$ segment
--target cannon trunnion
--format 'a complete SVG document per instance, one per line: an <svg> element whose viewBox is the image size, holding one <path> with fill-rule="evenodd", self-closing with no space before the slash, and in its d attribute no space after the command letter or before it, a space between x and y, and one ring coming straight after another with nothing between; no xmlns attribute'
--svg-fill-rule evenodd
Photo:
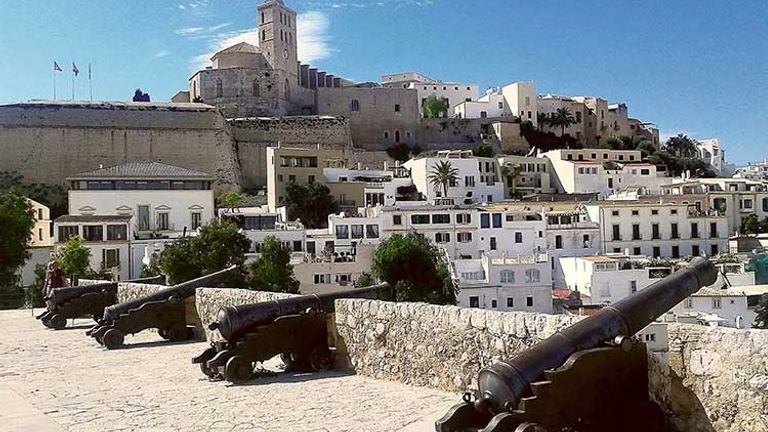
<svg viewBox="0 0 768 432"><path fill-rule="evenodd" d="M191 360L199 365L204 374L211 378L222 378L235 383L242 383L254 377L254 365L280 354L287 370L322 371L330 369L334 362L334 350L329 346L328 317L335 312L335 299L347 298L391 299L393 294L389 285L385 283L374 286L319 295L308 295L246 305L224 307L220 310L216 321L208 327L212 330L218 330L226 340L214 342L200 355Z"/></svg>
<svg viewBox="0 0 768 432"><path fill-rule="evenodd" d="M464 402L453 407L436 423L436 432L531 432L588 431L592 432L625 431L661 432L666 430L664 416L660 408L649 399L647 353L644 343L633 341L631 337L700 288L714 283L717 275L714 265L704 258L696 258L685 268L618 302L604 308L595 314L553 335L513 358L501 361L481 370L478 375L478 389L474 396L468 393L464 397Z"/></svg>
<svg viewBox="0 0 768 432"><path fill-rule="evenodd" d="M176 341L191 339L194 335L191 327L187 326L186 317L185 299L194 296L196 288L213 285L223 278L239 270L237 266L233 266L226 269L197 278L159 291L139 299L125 302L105 308L103 316L96 326L85 333L91 336L108 349L118 348L123 345L125 335L137 333L145 329L156 328L161 337L167 340Z"/></svg>
<svg viewBox="0 0 768 432"><path fill-rule="evenodd" d="M46 306L46 311L36 317L47 327L57 330L65 328L67 319L88 317L98 322L103 316L104 309L116 303L117 297L118 282L107 282L90 285L58 288L53 290L49 296L45 298ZM164 283L164 276L124 281L136 283Z"/></svg>

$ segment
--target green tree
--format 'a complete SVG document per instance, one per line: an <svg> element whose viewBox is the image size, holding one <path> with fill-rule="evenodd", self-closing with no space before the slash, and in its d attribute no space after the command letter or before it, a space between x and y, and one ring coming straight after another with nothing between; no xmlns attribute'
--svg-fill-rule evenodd
<svg viewBox="0 0 768 432"><path fill-rule="evenodd" d="M443 197L448 197L448 187L455 184L458 180L459 169L453 167L449 161L445 160L442 160L433 166L429 176L430 183L433 185L436 191L442 188L444 193Z"/></svg>
<svg viewBox="0 0 768 432"><path fill-rule="evenodd" d="M671 137L665 142L664 146L667 151L678 157L685 158L696 157L697 153L697 141L688 137L687 135L679 134L677 136Z"/></svg>
<svg viewBox="0 0 768 432"><path fill-rule="evenodd" d="M375 280L370 273L362 273L354 282L354 287L357 288L367 287L375 285Z"/></svg>
<svg viewBox="0 0 768 432"><path fill-rule="evenodd" d="M623 146L623 143L621 139L612 136L605 140L600 148L606 148L614 150L621 150Z"/></svg>
<svg viewBox="0 0 768 432"><path fill-rule="evenodd" d="M567 108L558 108L555 112L549 115L547 123L552 126L561 128L561 135L565 135L565 129L577 123L577 121L573 113Z"/></svg>
<svg viewBox="0 0 768 432"><path fill-rule="evenodd" d="M221 221L215 220L201 228L198 237L185 237L165 247L158 260L158 266L166 276L169 284L176 284L224 269L233 265L242 266L245 260L245 254L250 250L250 242L246 236L242 234L236 225L229 221ZM222 283L228 286L244 286L244 276L240 274L232 276Z"/></svg>
<svg viewBox="0 0 768 432"><path fill-rule="evenodd" d="M421 235L414 233L410 233L404 236L397 234L386 239L381 242L374 253L372 265L373 278L387 282L395 288L397 301L422 301L438 304L455 304L457 289L451 274L449 264L440 250Z"/></svg>
<svg viewBox="0 0 768 432"><path fill-rule="evenodd" d="M487 143L483 143L476 146L472 148L473 156L480 157L493 157L495 152L494 151L493 146Z"/></svg>
<svg viewBox="0 0 768 432"><path fill-rule="evenodd" d="M292 220L299 219L308 228L321 228L327 226L327 215L338 212L338 205L334 197L332 196L328 187L322 184L314 183L307 185L301 185L292 183L287 186L287 208L288 218Z"/></svg>
<svg viewBox="0 0 768 432"><path fill-rule="evenodd" d="M752 327L759 329L768 329L768 294L764 294L761 297L755 310L756 316Z"/></svg>
<svg viewBox="0 0 768 432"><path fill-rule="evenodd" d="M152 277L159 276L163 274L162 270L159 264L159 260L157 256L154 255L150 257L149 264L143 264L140 273L140 278L147 278Z"/></svg>
<svg viewBox="0 0 768 432"><path fill-rule="evenodd" d="M741 230L742 234L756 234L760 232L760 224L757 215L754 213L752 213L742 218L741 225Z"/></svg>
<svg viewBox="0 0 768 432"><path fill-rule="evenodd" d="M90 265L91 251L81 243L84 241L78 237L70 237L57 251L54 259L66 277L88 277L92 272Z"/></svg>
<svg viewBox="0 0 768 432"><path fill-rule="evenodd" d="M15 298L19 293L17 271L29 257L28 246L34 224L34 220L29 203L25 198L14 191L0 194L0 307L15 306L11 301L3 301L2 298Z"/></svg>
<svg viewBox="0 0 768 432"><path fill-rule="evenodd" d="M439 118L447 116L448 107L445 100L434 95L431 95L424 100L423 106L424 118Z"/></svg>
<svg viewBox="0 0 768 432"><path fill-rule="evenodd" d="M43 204L50 208L52 219L67 213L68 209L67 199L67 193L60 184L26 183L24 177L16 172L0 171L0 194L13 190L18 194Z"/></svg>
<svg viewBox="0 0 768 432"><path fill-rule="evenodd" d="M290 293L299 293L299 281L294 278L293 267L290 263L291 256L289 251L283 246L279 239L273 236L268 236L265 240L260 251L260 257L249 266L250 273L248 284L252 289L263 291L268 291Z"/></svg>
<svg viewBox="0 0 768 432"><path fill-rule="evenodd" d="M504 179L506 179L506 184L510 191L510 196L514 197L517 193L516 189L518 181L522 174L522 166L518 165L506 164L501 167L501 174Z"/></svg>
<svg viewBox="0 0 768 432"><path fill-rule="evenodd" d="M632 136L620 136L619 138L622 143L622 149L627 150L639 150L640 145L647 144L653 145L647 137L639 135L634 135Z"/></svg>
<svg viewBox="0 0 768 432"><path fill-rule="evenodd" d="M219 199L220 206L224 207L230 210L230 212L234 212L237 207L245 200L245 195L237 192L231 191L221 196Z"/></svg>

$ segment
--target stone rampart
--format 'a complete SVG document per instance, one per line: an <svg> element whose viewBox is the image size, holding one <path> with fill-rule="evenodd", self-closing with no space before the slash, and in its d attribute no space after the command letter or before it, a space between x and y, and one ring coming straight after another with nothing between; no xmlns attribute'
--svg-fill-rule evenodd
<svg viewBox="0 0 768 432"><path fill-rule="evenodd" d="M196 309L206 338L209 342L221 340L221 336L217 330L209 330L208 325L216 320L217 313L222 307L248 304L281 299L296 296L292 294L256 291L241 289L217 288L199 288L196 290L195 301Z"/></svg>

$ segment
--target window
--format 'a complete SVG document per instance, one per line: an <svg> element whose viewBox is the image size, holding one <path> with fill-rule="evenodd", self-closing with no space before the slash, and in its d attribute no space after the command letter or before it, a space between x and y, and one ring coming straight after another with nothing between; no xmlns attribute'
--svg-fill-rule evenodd
<svg viewBox="0 0 768 432"><path fill-rule="evenodd" d="M501 228L502 226L502 214L500 213L493 213L492 216L493 228Z"/></svg>
<svg viewBox="0 0 768 432"><path fill-rule="evenodd" d="M87 241L103 241L103 227L100 225L94 225L90 226L86 225L87 226L83 226L83 239Z"/></svg>
<svg viewBox="0 0 768 432"><path fill-rule="evenodd" d="M63 242L67 240L72 237L76 237L79 236L79 226L58 226L58 232L59 242Z"/></svg>
<svg viewBox="0 0 768 432"><path fill-rule="evenodd" d="M658 246L654 246L653 249L653 254L652 252L653 257L657 257L657 258L661 256L660 247Z"/></svg>
<svg viewBox="0 0 768 432"><path fill-rule="evenodd" d="M396 112L400 112L400 106L399 104L395 104L394 107L394 111Z"/></svg>
<svg viewBox="0 0 768 432"><path fill-rule="evenodd" d="M638 224L633 224L632 227L632 240L641 240L640 227L640 225Z"/></svg>
<svg viewBox="0 0 768 432"><path fill-rule="evenodd" d="M671 226L671 237L669 238L675 239L679 238L678 225L677 223L672 223Z"/></svg>
<svg viewBox="0 0 768 432"><path fill-rule="evenodd" d="M120 266L120 249L104 249L102 252L102 264L104 268L112 268Z"/></svg>
<svg viewBox="0 0 768 432"><path fill-rule="evenodd" d="M536 283L540 282L540 271L537 269L528 269L525 271L525 275L526 283Z"/></svg>
<svg viewBox="0 0 768 432"><path fill-rule="evenodd" d="M402 225L402 215L393 215L393 225Z"/></svg>
<svg viewBox="0 0 768 432"><path fill-rule="evenodd" d="M654 342L656 341L655 334L653 333L648 333L644 335L645 341L646 342Z"/></svg>
<svg viewBox="0 0 768 432"><path fill-rule="evenodd" d="M400 142L400 132L399 130L395 130L395 142L398 143Z"/></svg>
<svg viewBox="0 0 768 432"><path fill-rule="evenodd" d="M107 240L112 241L127 240L127 225L107 225Z"/></svg>
<svg viewBox="0 0 768 432"><path fill-rule="evenodd" d="M352 99L350 105L351 111L356 112L360 111L359 110L359 100L355 99Z"/></svg>
<svg viewBox="0 0 768 432"><path fill-rule="evenodd" d="M195 230L201 226L201 221L202 217L200 212L192 212L191 215L191 229Z"/></svg>
<svg viewBox="0 0 768 432"><path fill-rule="evenodd" d="M515 283L515 275L514 271L510 270L506 269L508 270L502 270L500 273L500 282L503 283Z"/></svg>
<svg viewBox="0 0 768 432"><path fill-rule="evenodd" d="M458 242L463 243L468 243L472 241L472 233L468 233L464 232L466 233L459 233L457 234L457 238Z"/></svg>
<svg viewBox="0 0 768 432"><path fill-rule="evenodd" d="M472 308L479 308L479 296L470 296L469 299L469 307Z"/></svg>
<svg viewBox="0 0 768 432"><path fill-rule="evenodd" d="M366 238L372 239L379 238L379 226L377 225L372 225L368 224L370 225L366 225Z"/></svg>
<svg viewBox="0 0 768 432"><path fill-rule="evenodd" d="M586 248L587 248L591 247L591 239L589 234L584 234L583 237L583 247ZM562 240L560 240L560 244L562 245ZM557 237L556 239L556 244L557 242Z"/></svg>
<svg viewBox="0 0 768 432"><path fill-rule="evenodd" d="M752 201L751 199L747 199L743 200L743 208L748 209L752 209L753 206Z"/></svg>
<svg viewBox="0 0 768 432"><path fill-rule="evenodd" d="M435 233L435 242L438 243L446 243L450 242L450 234L448 233Z"/></svg>
<svg viewBox="0 0 768 432"><path fill-rule="evenodd" d="M716 298L712 298L712 309L721 309L722 305L721 302L721 298L720 298L714 297Z"/></svg>
<svg viewBox="0 0 768 432"><path fill-rule="evenodd" d="M490 237L490 250L497 250L497 242L495 237Z"/></svg>
<svg viewBox="0 0 768 432"><path fill-rule="evenodd" d="M534 299L533 296L527 296L526 301L527 308L528 307L533 307L534 303Z"/></svg>
<svg viewBox="0 0 768 432"><path fill-rule="evenodd" d="M654 215L658 215L658 210L654 209L655 210L651 210L651 214Z"/></svg>
<svg viewBox="0 0 768 432"><path fill-rule="evenodd" d="M308 184L313 184L315 181L315 176L313 175L309 175L308 178Z"/></svg>
<svg viewBox="0 0 768 432"><path fill-rule="evenodd" d="M678 213L677 209L671 209L670 212L670 214L674 215L678 214Z"/></svg>
<svg viewBox="0 0 768 432"><path fill-rule="evenodd" d="M630 282L630 292L632 293L636 293L637 291L637 281L633 280L631 281Z"/></svg>
<svg viewBox="0 0 768 432"><path fill-rule="evenodd" d="M692 248L691 255L695 257L698 256L700 256L700 249L699 245L692 245Z"/></svg>
<svg viewBox="0 0 768 432"><path fill-rule="evenodd" d="M44 229L40 228L38 230L38 241L43 241L43 230Z"/></svg>
<svg viewBox="0 0 768 432"><path fill-rule="evenodd" d="M363 238L364 228L363 230L363 225L352 225L351 228L351 238L354 239L361 239Z"/></svg>
<svg viewBox="0 0 768 432"><path fill-rule="evenodd" d="M711 244L711 252L710 254L711 256L715 256L719 254L719 248L717 244L713 244L712 246Z"/></svg>
<svg viewBox="0 0 768 432"><path fill-rule="evenodd" d="M654 223L653 225L652 223L652 239L660 239L660 234L659 225L658 223Z"/></svg>
<svg viewBox="0 0 768 432"><path fill-rule="evenodd" d="M481 111L480 113L480 117L483 118L487 118L487 112L485 111Z"/></svg>
<svg viewBox="0 0 768 432"><path fill-rule="evenodd" d="M288 179L289 183L295 183L296 181L296 176L291 174L292 175L289 175Z"/></svg>
<svg viewBox="0 0 768 432"><path fill-rule="evenodd" d="M303 249L301 240L294 240L292 244L293 248L292 250L295 252L302 252Z"/></svg>
<svg viewBox="0 0 768 432"><path fill-rule="evenodd" d="M465 176L464 182L465 186L466 187L474 187L475 185L475 180L474 176Z"/></svg>
<svg viewBox="0 0 768 432"><path fill-rule="evenodd" d="M217 79L216 84L216 97L220 98L223 97L223 84L221 79Z"/></svg>
<svg viewBox="0 0 768 432"><path fill-rule="evenodd" d="M673 247L672 245L672 258L679 258L680 256L679 247L678 245L674 245Z"/></svg>
<svg viewBox="0 0 768 432"><path fill-rule="evenodd" d="M562 249L563 247L563 243L562 236L560 235L556 235L555 238L555 248L558 249Z"/></svg>
<svg viewBox="0 0 768 432"><path fill-rule="evenodd" d="M145 231L149 230L150 219L150 215L149 206L145 205L138 205L137 208L138 217L138 221L137 225L139 231Z"/></svg>
<svg viewBox="0 0 768 432"><path fill-rule="evenodd" d="M497 309L497 299L492 299L491 302L491 308L495 309L496 307Z"/></svg>
<svg viewBox="0 0 768 432"><path fill-rule="evenodd" d="M693 299L691 298L686 298L684 302L683 307L686 309L692 309L693 307Z"/></svg>
<svg viewBox="0 0 768 432"><path fill-rule="evenodd" d="M341 239L348 239L349 237L349 226L345 225L338 225L340 226L336 226L336 238Z"/></svg>
<svg viewBox="0 0 768 432"><path fill-rule="evenodd" d="M639 210L632 210L632 216L639 216Z"/></svg>
<svg viewBox="0 0 768 432"><path fill-rule="evenodd" d="M710 225L710 238L716 238L720 235L718 235L718 230L717 223L715 222L711 222Z"/></svg>
<svg viewBox="0 0 768 432"><path fill-rule="evenodd" d="M501 109L499 110L503 109L503 102L498 102L498 109Z"/></svg>
<svg viewBox="0 0 768 432"><path fill-rule="evenodd" d="M255 97L259 97L260 95L260 88L259 84L257 80L254 80L252 83L252 95Z"/></svg>
<svg viewBox="0 0 768 432"><path fill-rule="evenodd" d="M523 243L523 233L521 232L515 232L515 243Z"/></svg>
<svg viewBox="0 0 768 432"><path fill-rule="evenodd" d="M699 238L698 224L694 222L695 223L691 223L691 238Z"/></svg>
<svg viewBox="0 0 768 432"><path fill-rule="evenodd" d="M619 216L619 212L618 210L614 210L610 213L612 213L612 216Z"/></svg>
<svg viewBox="0 0 768 432"><path fill-rule="evenodd" d="M429 224L430 222L430 216L428 215L413 215L412 214L411 219L412 224Z"/></svg>
<svg viewBox="0 0 768 432"><path fill-rule="evenodd" d="M165 212L158 212L157 215L157 229L162 231L164 230L168 230L170 229L169 222L169 213Z"/></svg>
<svg viewBox="0 0 768 432"><path fill-rule="evenodd" d="M615 223L612 227L612 240L616 241L620 241L621 240L620 231L620 225L616 224Z"/></svg>
<svg viewBox="0 0 768 432"><path fill-rule="evenodd" d="M633 250L633 255L641 255L641 247L634 247Z"/></svg>
<svg viewBox="0 0 768 432"><path fill-rule="evenodd" d="M506 303L508 308L513 308L514 306L514 298L512 297L507 297L506 299Z"/></svg>
<svg viewBox="0 0 768 432"><path fill-rule="evenodd" d="M433 215L432 216L432 223L435 224L449 224L450 222L450 214L435 214Z"/></svg>
<svg viewBox="0 0 768 432"><path fill-rule="evenodd" d="M471 214L457 214L456 217L456 223L459 224L470 224L471 222Z"/></svg>
<svg viewBox="0 0 768 432"><path fill-rule="evenodd" d="M490 228L490 215L486 213L485 214L481 214L480 217L481 228Z"/></svg>

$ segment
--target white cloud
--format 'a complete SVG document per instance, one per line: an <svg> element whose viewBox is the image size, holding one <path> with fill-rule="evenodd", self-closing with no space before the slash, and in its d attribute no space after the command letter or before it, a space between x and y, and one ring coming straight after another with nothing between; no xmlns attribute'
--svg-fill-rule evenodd
<svg viewBox="0 0 768 432"><path fill-rule="evenodd" d="M330 45L330 21L324 13L317 11L309 11L297 15L297 37L298 59L304 63L310 63L327 58L336 51ZM259 42L258 28L254 28L218 33L214 32L230 25L229 23L208 27L193 27L177 30L177 34L190 38L202 38L207 39L208 51L192 58L191 64L194 70L199 70L208 65L211 57L218 51L241 42L245 42L258 46Z"/></svg>
<svg viewBox="0 0 768 432"><path fill-rule="evenodd" d="M166 50L162 50L158 52L152 57L155 59L159 59L167 56L170 55L170 51Z"/></svg>

